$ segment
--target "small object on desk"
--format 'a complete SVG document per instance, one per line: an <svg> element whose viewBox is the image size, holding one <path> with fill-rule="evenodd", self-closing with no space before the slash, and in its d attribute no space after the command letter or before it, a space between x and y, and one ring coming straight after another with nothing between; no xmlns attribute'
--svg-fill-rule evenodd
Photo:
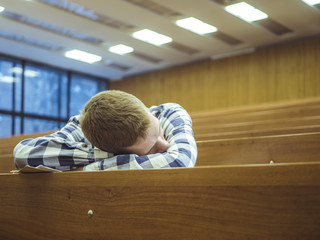
<svg viewBox="0 0 320 240"><path fill-rule="evenodd" d="M90 218L93 214L93 211L90 209L88 212L88 216L90 216Z"/></svg>

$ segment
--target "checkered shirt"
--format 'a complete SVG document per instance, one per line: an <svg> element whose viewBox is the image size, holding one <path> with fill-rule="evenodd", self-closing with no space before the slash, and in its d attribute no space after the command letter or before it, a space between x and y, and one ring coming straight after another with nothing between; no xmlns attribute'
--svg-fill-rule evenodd
<svg viewBox="0 0 320 240"><path fill-rule="evenodd" d="M141 156L134 154L116 155L101 150L91 144L84 135L80 127L79 121L80 115L75 116L70 118L69 122L60 130L50 135L37 138L26 139L20 142L14 149L14 156L15 166L19 169L27 165L35 167L41 165L63 171L67 171L84 165L83 171L111 170L124 169L170 168L183 167L194 167L197 157L197 148L192 129L192 122L190 116L180 105L173 103L167 103L159 106L152 106L149 110L154 116L158 118L161 126L164 132L164 136L170 145L166 152Z"/></svg>

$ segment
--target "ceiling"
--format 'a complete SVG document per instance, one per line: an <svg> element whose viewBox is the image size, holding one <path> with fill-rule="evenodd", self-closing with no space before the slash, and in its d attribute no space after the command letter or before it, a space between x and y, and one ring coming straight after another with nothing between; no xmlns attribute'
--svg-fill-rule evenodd
<svg viewBox="0 0 320 240"><path fill-rule="evenodd" d="M248 23L230 14L223 9L226 5L240 1L232 0L116 0L0 0L0 5L6 9L0 14L0 53L51 65L57 67L115 80L129 76L185 64L210 58L215 59L252 51L262 47L320 35L320 8L316 6L310 6L299 0L247 0L246 2L261 10L269 15L268 20ZM218 28L218 32L205 35L199 35L176 26L175 21L187 17L195 17ZM173 42L160 46L156 46L143 42L132 37L131 33L146 28L171 37ZM89 64L66 58L63 52L73 49L77 49L102 56L103 60L97 63ZM118 55L108 51L109 47L117 44L123 44L133 47L135 52L124 55Z"/></svg>

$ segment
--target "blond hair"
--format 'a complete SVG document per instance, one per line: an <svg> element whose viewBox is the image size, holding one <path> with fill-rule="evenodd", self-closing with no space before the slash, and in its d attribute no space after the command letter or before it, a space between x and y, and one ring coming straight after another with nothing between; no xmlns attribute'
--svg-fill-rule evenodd
<svg viewBox="0 0 320 240"><path fill-rule="evenodd" d="M137 142L139 137L145 138L147 134L147 130L150 125L150 118L146 107L139 99L132 95L118 90L107 90L99 93L90 99L86 104L82 112L80 119L80 124L83 132L87 139L95 146L104 151L115 153L121 153L124 149L124 148L132 145Z"/></svg>

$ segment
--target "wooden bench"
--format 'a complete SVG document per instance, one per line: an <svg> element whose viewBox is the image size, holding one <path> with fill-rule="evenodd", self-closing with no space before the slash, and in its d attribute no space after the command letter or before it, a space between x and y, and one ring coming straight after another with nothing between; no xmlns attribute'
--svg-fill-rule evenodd
<svg viewBox="0 0 320 240"><path fill-rule="evenodd" d="M304 164L291 164L236 166L202 167L189 169L110 171L104 172L81 172L22 174L0 174L0 210L0 239L23 239L27 240L50 239L111 239L115 240L128 239L150 240L165 239L280 239L300 240L305 239L320 239L320 163L306 163Z"/></svg>
<svg viewBox="0 0 320 240"><path fill-rule="evenodd" d="M193 126L194 134L199 135L209 133L219 133L239 131L247 131L262 130L278 128L284 128L304 126L309 126L320 125L320 115L315 115L317 116L313 116L298 118L291 118L291 117L283 119L269 120L252 121L249 119L245 122L227 123L221 124L199 125Z"/></svg>
<svg viewBox="0 0 320 240"><path fill-rule="evenodd" d="M221 111L212 112L212 111L202 113L197 115L190 113L193 120L193 129L196 135L204 133L222 132L244 130L264 129L273 127L290 126L312 125L319 124L320 120L320 103L318 105L302 106L289 105L292 107L288 109L277 108L278 105L274 104L265 111L253 108L257 111L247 112L247 108L253 110L249 107L243 107L236 109L227 111L227 113L221 114Z"/></svg>
<svg viewBox="0 0 320 240"><path fill-rule="evenodd" d="M189 114L193 120L194 124L200 123L219 124L245 122L249 119L257 121L261 120L272 119L278 119L292 117L302 117L319 115L320 107L320 97L315 97L317 98L301 99L291 101L259 104L251 106L245 106L216 110L197 112L193 112Z"/></svg>
<svg viewBox="0 0 320 240"><path fill-rule="evenodd" d="M320 140L319 136L320 130L320 98L303 100L302 102L296 101L292 103L266 105L262 106L244 107L235 109L213 112L201 113L198 119L198 125L194 123L194 132L198 147L198 158L196 166L222 165L237 164L259 164L272 162L279 163L283 163L305 161L319 161L320 157ZM210 118L216 125L208 121L208 125L201 125Z"/></svg>
<svg viewBox="0 0 320 240"><path fill-rule="evenodd" d="M15 165L14 164L14 160L12 152L11 154L1 154L0 157L0 173L7 173L11 171L16 169Z"/></svg>
<svg viewBox="0 0 320 240"><path fill-rule="evenodd" d="M246 112L247 108L241 108L233 111L229 114L219 114L219 110L215 116L212 111L208 113L210 117L203 117L195 120L193 117L193 128L196 140L205 140L232 137L259 136L264 134L264 132L268 132L275 131L275 134L279 134L276 132L281 132L289 134L295 131L300 132L304 129L310 128L306 131L311 131L311 128L318 127L320 126L320 103L319 105L303 106L303 109L297 109L302 106L291 106L290 111L292 112L287 112L280 108L276 108L278 105L274 105L275 109L271 108L266 109L269 111L260 111L257 108L256 112ZM278 112L276 117L274 111Z"/></svg>
<svg viewBox="0 0 320 240"><path fill-rule="evenodd" d="M244 125L248 125L261 122L264 122L268 120L277 121L287 121L290 119L298 119L318 116L319 118L320 114L320 107L316 107L319 108L319 109L313 110L308 111L308 114L304 114L296 115L284 112L280 112L278 113L282 115L275 116L274 114L267 114L257 115L253 113L249 115L241 114L238 116L233 116L222 118L217 116L213 117L195 120L193 118L193 127L195 131L200 130L204 128L219 128L220 124L221 126L222 127L226 127L226 124L232 125L233 124L239 125L243 124ZM306 111L309 109L305 109L302 111Z"/></svg>
<svg viewBox="0 0 320 240"><path fill-rule="evenodd" d="M254 137L272 136L281 135L286 135L300 133L305 133L320 132L320 124L318 125L311 125L292 127L274 128L258 130L242 131L237 131L213 133L207 133L199 134L195 135L195 140L196 138L197 142L205 140L229 139L237 138Z"/></svg>
<svg viewBox="0 0 320 240"><path fill-rule="evenodd" d="M199 113L191 113L193 120L193 130L197 141L206 140L259 136L270 135L289 134L309 132L318 132L320 125L320 98L285 103L277 103L259 106L250 106L233 109L216 111L211 111Z"/></svg>
<svg viewBox="0 0 320 240"><path fill-rule="evenodd" d="M242 164L257 164L270 163L270 161L277 163L308 162L320 162L320 132L311 132L309 133L302 133L279 135L262 136L226 139L210 140L197 142L198 150L198 157L196 166L225 165Z"/></svg>

